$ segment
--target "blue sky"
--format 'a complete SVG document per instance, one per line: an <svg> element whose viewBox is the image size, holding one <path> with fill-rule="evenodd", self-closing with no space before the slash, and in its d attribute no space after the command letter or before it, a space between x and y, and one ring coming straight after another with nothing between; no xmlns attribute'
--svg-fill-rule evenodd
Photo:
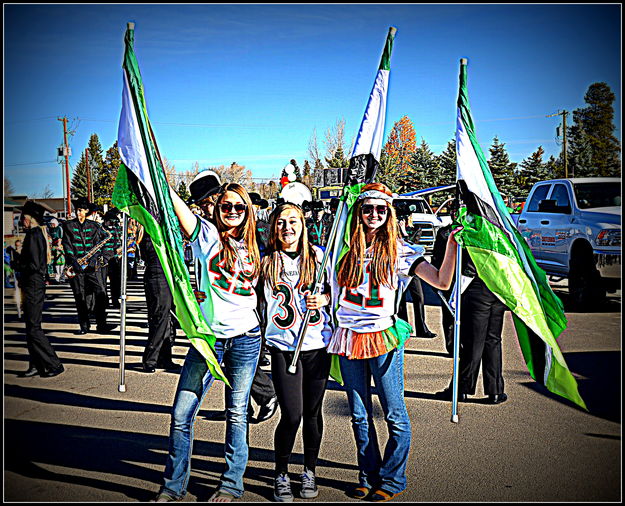
<svg viewBox="0 0 625 506"><path fill-rule="evenodd" d="M322 153L325 131L344 118L347 144L355 137L372 87L389 26L398 28L392 57L386 131L405 114L413 121L419 142L423 137L435 154L442 152L454 135L460 57L469 58L468 77L469 96L479 141L486 155L495 135L504 143L512 161L520 162L542 145L548 157L562 150L555 133L561 117L546 118L548 114L585 107L584 96L590 84L605 81L615 94L615 134L621 140L621 4L499 4L413 4L287 4L225 5L4 4L4 168L17 194L38 195L49 185L55 196L62 196L62 170L56 159L56 149L63 141L62 123L56 119L66 115L72 128L70 167L76 166L92 133L98 133L104 152L115 142L121 104L123 39L128 21L135 21L135 49L143 79L149 114L161 153L180 171L188 171L197 160L202 168L237 163L253 171L254 178L277 177L292 157L302 166L308 155L308 142L315 129Z"/></svg>

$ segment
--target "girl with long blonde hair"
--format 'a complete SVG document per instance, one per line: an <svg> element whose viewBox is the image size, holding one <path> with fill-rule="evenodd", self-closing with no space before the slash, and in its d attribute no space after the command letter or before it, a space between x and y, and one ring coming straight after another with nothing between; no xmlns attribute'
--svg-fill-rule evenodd
<svg viewBox="0 0 625 506"><path fill-rule="evenodd" d="M290 202L277 207L270 216L269 227L270 232L265 256L263 260L261 281L266 309L266 320L265 339L271 355L272 378L281 412L280 419L274 434L275 464L274 499L280 502L291 502L293 498L288 470L288 466L298 429L303 419L304 470L302 474L300 496L304 498L315 498L318 494L315 472L323 430L322 405L330 368L330 357L325 349L331 336L330 315L322 308L330 303L329 287L326 283L323 293L311 295L324 254L320 248L309 243L304 214L300 207ZM295 374L288 372L306 310L312 311L306 333L302 336L303 340Z"/></svg>
<svg viewBox="0 0 625 506"><path fill-rule="evenodd" d="M255 287L260 270L260 260L255 233L255 217L248 193L240 184L230 183L219 188L213 220L209 221L195 214L174 191L170 190L175 213L200 265L200 289L196 292L202 313L216 337L214 351L231 386L225 391L226 411L225 468L217 488L208 502L229 502L242 496L244 492L243 477L248 458L248 408L250 392L260 353L262 339L257 309L257 297ZM182 499L186 493L191 468L194 421L204 398L214 380L202 355L192 345L188 352L180 376L172 411L169 450L163 483L156 502L166 502Z"/></svg>
<svg viewBox="0 0 625 506"><path fill-rule="evenodd" d="M399 237L391 190L381 183L372 183L364 186L357 200L351 209L351 240L349 250L340 261L336 289L336 318L338 325L328 346L328 352L339 356L340 370L344 383L352 416L352 426L358 452L359 482L349 493L352 497L377 502L390 500L407 488L405 470L410 447L411 427L404 400L403 364L404 344L411 334L410 325L397 317L398 304L403 291L414 275L418 276L436 288L445 289L450 286L453 274L456 244L451 233L443 263L439 271L425 260L423 247L405 242ZM388 428L389 438L383 456L380 451L373 421L371 382L373 377Z"/></svg>

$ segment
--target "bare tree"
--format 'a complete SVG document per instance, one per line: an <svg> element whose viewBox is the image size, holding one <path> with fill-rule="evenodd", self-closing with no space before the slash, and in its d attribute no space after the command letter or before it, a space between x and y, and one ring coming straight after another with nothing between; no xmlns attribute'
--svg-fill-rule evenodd
<svg viewBox="0 0 625 506"><path fill-rule="evenodd" d="M318 163L316 162L321 160L321 156L319 152L318 141L317 139L316 128L314 128L309 140L308 147L308 153L314 164Z"/></svg>
<svg viewBox="0 0 625 506"><path fill-rule="evenodd" d="M38 195L38 198L45 199L51 198L54 196L54 192L51 188L50 184L47 184L43 191Z"/></svg>
<svg viewBox="0 0 625 506"><path fill-rule="evenodd" d="M6 177L4 177L4 195L5 197L10 196L15 194L15 190L13 185L11 181Z"/></svg>
<svg viewBox="0 0 625 506"><path fill-rule="evenodd" d="M345 153L344 138L344 134L345 120L342 118L337 120L334 126L327 129L325 135L325 139L324 143L326 147L326 158L332 159L339 148Z"/></svg>

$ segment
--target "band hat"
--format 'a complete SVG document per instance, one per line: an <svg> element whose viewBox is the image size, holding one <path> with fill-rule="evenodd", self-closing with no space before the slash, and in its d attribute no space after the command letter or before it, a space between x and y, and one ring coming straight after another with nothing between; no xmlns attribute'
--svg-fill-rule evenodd
<svg viewBox="0 0 625 506"><path fill-rule="evenodd" d="M194 204L203 200L220 191L221 187L221 182L218 174L210 170L199 172L188 187L191 194L188 204Z"/></svg>
<svg viewBox="0 0 625 506"><path fill-rule="evenodd" d="M39 224L43 225L43 219L45 211L45 208L36 202L31 200L27 200L22 208L22 216L28 215L34 218Z"/></svg>
<svg viewBox="0 0 625 506"><path fill-rule="evenodd" d="M369 198L376 199L381 199L387 202L392 203L393 201L393 197L386 194L386 193L376 190L368 190L363 192L358 196L357 200L361 200Z"/></svg>
<svg viewBox="0 0 625 506"><path fill-rule="evenodd" d="M76 209L86 209L90 211L91 213L91 204L87 198L82 196L72 201L75 210Z"/></svg>

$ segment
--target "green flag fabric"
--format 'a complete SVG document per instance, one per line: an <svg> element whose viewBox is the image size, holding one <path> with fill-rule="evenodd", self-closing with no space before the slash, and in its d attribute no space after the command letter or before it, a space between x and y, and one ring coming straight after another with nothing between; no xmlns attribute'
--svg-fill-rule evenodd
<svg viewBox="0 0 625 506"><path fill-rule="evenodd" d="M556 340L567 325L562 303L551 289L545 274L538 266L525 240L517 230L497 188L483 153L478 143L469 105L467 86L467 60L462 58L460 68L460 80L458 100L456 141L457 157L457 176L466 208L459 213L458 220L464 227L456 236L459 242L467 251L476 267L477 273L487 286L512 312L518 340L531 377L552 392L569 400L583 408L588 409L578 391L577 383L567 366Z"/></svg>
<svg viewBox="0 0 625 506"><path fill-rule="evenodd" d="M396 31L396 27L390 27L387 36L379 67L376 76L350 158L349 167L344 178L344 187L334 224L336 231L334 237L334 242L327 245L332 253L332 270L333 274L332 307L336 309L338 305L337 297L340 291L336 284L336 276L338 263L348 250L350 241L349 233L351 222L351 209L364 185L373 181L379 165L385 127L387 100L390 72L390 60ZM343 384L337 355L332 355L331 375L337 382Z"/></svg>
<svg viewBox="0 0 625 506"><path fill-rule="evenodd" d="M123 63L123 79L122 106L118 131L118 146L122 162L119 169L112 197L113 204L145 227L145 231L151 238L171 290L175 306L175 313L182 329L193 345L204 357L211 373L215 378L228 383L214 353L215 336L203 316L192 288L189 273L184 262L183 245L179 223L175 213L157 144L148 117L143 84L134 51L134 24L129 22L125 37L125 49Z"/></svg>

